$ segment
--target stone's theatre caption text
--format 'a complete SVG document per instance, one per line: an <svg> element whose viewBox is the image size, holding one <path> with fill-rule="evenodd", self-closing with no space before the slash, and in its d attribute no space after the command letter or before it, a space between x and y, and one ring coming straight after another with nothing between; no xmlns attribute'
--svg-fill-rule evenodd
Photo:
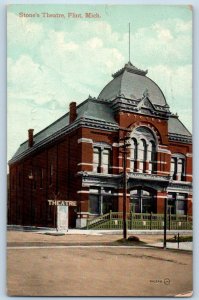
<svg viewBox="0 0 199 300"><path fill-rule="evenodd" d="M99 13L95 12L75 13L77 12L59 13L50 13L46 12L38 13L29 13L21 12L17 15L21 18L49 18L66 19L80 19L87 18L87 19L91 18L96 19L101 18L101 16Z"/></svg>

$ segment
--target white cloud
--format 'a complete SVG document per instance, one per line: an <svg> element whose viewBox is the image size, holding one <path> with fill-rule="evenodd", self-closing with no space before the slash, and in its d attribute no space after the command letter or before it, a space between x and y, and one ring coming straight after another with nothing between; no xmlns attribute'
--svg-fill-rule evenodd
<svg viewBox="0 0 199 300"><path fill-rule="evenodd" d="M177 19L170 19L166 21L160 21L156 23L149 27L140 28L136 33L132 35L132 44L135 45L134 58L140 63L145 64L143 63L166 64L170 65L172 64L176 65L183 64L190 62L192 54L190 50L192 46L191 23L187 22Z"/></svg>
<svg viewBox="0 0 199 300"><path fill-rule="evenodd" d="M149 72L148 76L157 83L162 90L170 107L171 112L178 113L182 121L190 131L192 127L192 69L192 65L187 65L176 67L169 66L163 65L159 65L157 66L153 66L149 67Z"/></svg>
<svg viewBox="0 0 199 300"><path fill-rule="evenodd" d="M101 48L103 45L103 41L100 39L96 37L93 38L87 41L88 48L89 47L90 47L94 49L99 48Z"/></svg>
<svg viewBox="0 0 199 300"><path fill-rule="evenodd" d="M8 46L9 49L13 51L18 51L16 50L20 48L29 49L34 48L38 46L44 37L45 33L42 24L37 24L39 23L32 22L31 18L21 18L14 14L15 13L8 13L7 24Z"/></svg>
<svg viewBox="0 0 199 300"><path fill-rule="evenodd" d="M128 56L124 46L128 44L128 34L122 34L113 31L112 27L107 22L93 21L91 26L90 21L76 22L72 31L66 30L54 30L46 28L27 19L20 19L11 13L8 19L8 27L9 35L13 37L9 39L9 53L14 52L19 54L15 57L8 59L9 136L8 149L9 158L21 142L26 139L26 132L29 127L34 127L36 133L67 111L69 102L74 101L79 103L90 95L97 96L103 87L112 79L111 74L124 66ZM173 112L177 112L183 117L182 121L190 128L190 120L185 113L191 110L191 68L190 64L191 46L191 23L177 19L158 22L147 28L140 28L137 32L132 34L133 56L132 62L139 68L149 69L149 77L155 81L162 89Z"/></svg>
<svg viewBox="0 0 199 300"><path fill-rule="evenodd" d="M161 26L158 24L157 23L154 27L154 28L156 31L157 36L159 40L163 40L162 41L167 43L171 41L172 39L173 41L173 37L170 30L166 28L166 29Z"/></svg>

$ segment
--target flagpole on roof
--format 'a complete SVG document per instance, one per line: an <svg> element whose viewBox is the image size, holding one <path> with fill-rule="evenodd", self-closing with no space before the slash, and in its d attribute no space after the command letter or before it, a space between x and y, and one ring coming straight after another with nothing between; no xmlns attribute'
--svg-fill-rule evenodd
<svg viewBox="0 0 199 300"><path fill-rule="evenodd" d="M130 63L130 58L131 54L130 56L131 47L130 49L131 44L130 35L130 21L129 24L129 61Z"/></svg>

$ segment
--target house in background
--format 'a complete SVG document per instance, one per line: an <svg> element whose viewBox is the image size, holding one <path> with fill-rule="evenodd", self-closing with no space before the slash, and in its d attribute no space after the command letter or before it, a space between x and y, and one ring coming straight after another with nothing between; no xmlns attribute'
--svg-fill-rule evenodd
<svg viewBox="0 0 199 300"><path fill-rule="evenodd" d="M156 83L146 76L147 72L137 68L129 62L120 70L113 75L113 79L103 88L97 99L90 97L79 105L74 102L70 104L69 112L40 132L34 135L31 128L28 132L28 140L23 143L9 162L9 174L10 180L8 210L8 224L31 226L54 227L56 220L56 213L53 206L49 204L49 199L70 200L76 201L77 207L69 207L69 227L85 228L88 219L93 219L110 211L123 212L123 186L122 182L123 162L123 156L121 150L121 138L127 137L130 144L126 161L128 182L127 201L127 211L137 213L150 213L159 214L164 212L164 199L167 198L170 213L176 215L192 215L192 136L176 115L172 114L163 93Z"/></svg>

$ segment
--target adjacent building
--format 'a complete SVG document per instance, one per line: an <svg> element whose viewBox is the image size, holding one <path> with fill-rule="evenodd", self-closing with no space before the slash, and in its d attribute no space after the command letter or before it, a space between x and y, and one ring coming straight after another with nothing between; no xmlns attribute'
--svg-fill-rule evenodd
<svg viewBox="0 0 199 300"><path fill-rule="evenodd" d="M156 83L147 76L147 71L140 70L129 62L120 70L113 74L113 78L103 89L97 98L90 97L77 106L75 102L70 103L69 112L40 132L34 135L33 129L28 129L28 140L21 144L19 148L9 163L9 186L8 223L18 225L54 227L56 220L56 212L53 206L49 204L49 199L54 199L76 201L76 206L69 207L69 226L80 228L86 226L87 219L93 218L111 211L120 212L123 208L123 161L122 140L127 137L129 145L126 163L128 183L127 198L127 211L132 211L138 213L163 213L164 207L164 199L168 198L168 204L171 214L186 215L192 215L192 136L176 115L172 114L163 93Z"/></svg>

